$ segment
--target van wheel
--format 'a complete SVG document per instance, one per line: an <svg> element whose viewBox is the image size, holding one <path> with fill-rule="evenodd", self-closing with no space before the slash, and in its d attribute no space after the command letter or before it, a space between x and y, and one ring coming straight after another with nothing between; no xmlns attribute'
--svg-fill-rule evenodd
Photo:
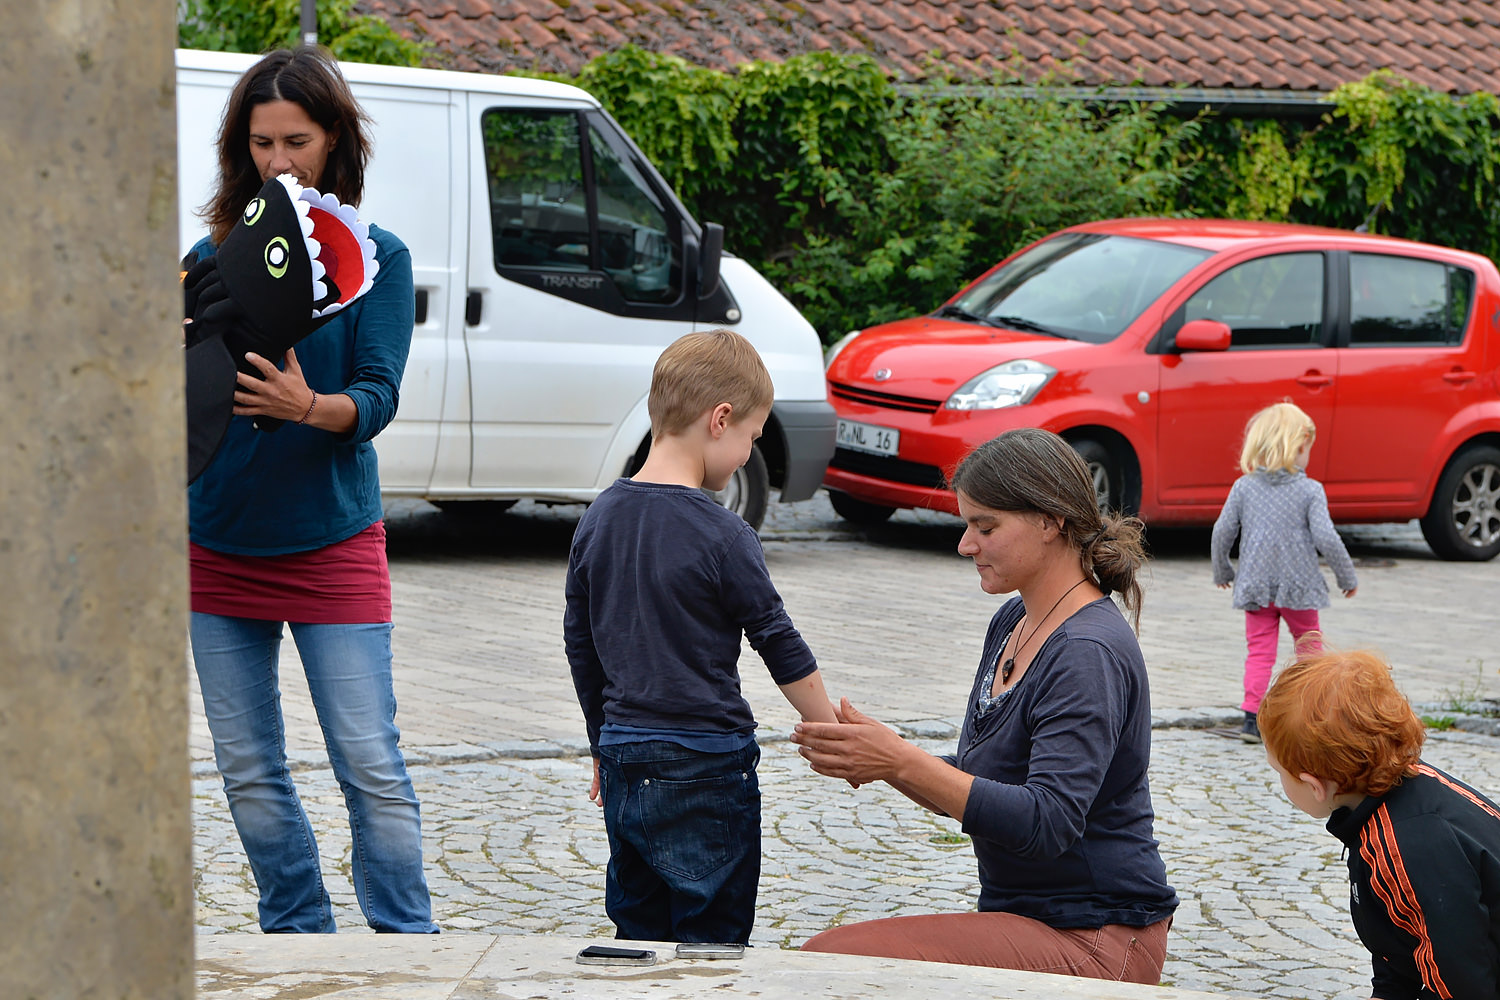
<svg viewBox="0 0 1500 1000"><path fill-rule="evenodd" d="M759 446L755 445L751 450L748 461L734 472L724 490L718 491L704 491L718 503L741 516L747 523L758 530L762 524L768 508L770 487L767 465Z"/></svg>
<svg viewBox="0 0 1500 1000"><path fill-rule="evenodd" d="M1123 472L1120 462L1107 447L1093 439L1083 438L1069 442L1084 461L1092 481L1097 504L1102 513L1120 512L1125 508Z"/></svg>
<svg viewBox="0 0 1500 1000"><path fill-rule="evenodd" d="M1487 561L1500 554L1500 449L1488 445L1466 449L1454 458L1439 480L1428 511L1420 522L1423 535L1436 555L1446 560Z"/></svg>
<svg viewBox="0 0 1500 1000"><path fill-rule="evenodd" d="M828 490L828 496L835 512L842 518L855 524L870 525L883 523L894 514L895 508L871 503L856 499L840 491Z"/></svg>

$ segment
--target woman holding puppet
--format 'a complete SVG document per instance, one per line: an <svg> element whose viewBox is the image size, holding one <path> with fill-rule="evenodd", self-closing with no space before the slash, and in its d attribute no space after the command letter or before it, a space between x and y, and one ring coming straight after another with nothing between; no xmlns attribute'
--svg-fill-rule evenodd
<svg viewBox="0 0 1500 1000"><path fill-rule="evenodd" d="M412 335L414 298L410 253L397 237L356 220L370 146L366 120L334 61L320 49L268 53L242 76L231 93L217 142L220 168L215 192L204 212L211 231L183 260L188 304L191 645L228 803L258 886L260 925L266 932L332 932L335 925L313 835L287 767L277 661L285 623L296 642L334 772L344 794L352 833L351 876L365 919L376 931L436 932L422 866L419 808L398 743L391 665L391 592L373 438L392 420Z"/></svg>

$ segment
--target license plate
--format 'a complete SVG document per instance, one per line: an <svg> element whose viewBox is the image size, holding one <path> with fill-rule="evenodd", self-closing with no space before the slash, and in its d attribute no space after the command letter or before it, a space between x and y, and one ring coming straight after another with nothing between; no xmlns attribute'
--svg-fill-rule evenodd
<svg viewBox="0 0 1500 1000"><path fill-rule="evenodd" d="M841 419L837 421L836 440L837 446L868 453L893 457L898 453L900 432L895 429Z"/></svg>

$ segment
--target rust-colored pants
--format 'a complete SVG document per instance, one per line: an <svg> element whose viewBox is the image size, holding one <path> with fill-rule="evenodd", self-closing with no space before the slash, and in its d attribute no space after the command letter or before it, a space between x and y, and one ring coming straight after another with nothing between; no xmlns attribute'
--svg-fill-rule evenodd
<svg viewBox="0 0 1500 1000"><path fill-rule="evenodd" d="M1171 918L1143 928L1111 925L1096 929L1060 930L1030 918L1003 912L966 912L877 919L833 928L815 935L802 946L802 950L938 962L1049 973L1153 985L1159 984Z"/></svg>

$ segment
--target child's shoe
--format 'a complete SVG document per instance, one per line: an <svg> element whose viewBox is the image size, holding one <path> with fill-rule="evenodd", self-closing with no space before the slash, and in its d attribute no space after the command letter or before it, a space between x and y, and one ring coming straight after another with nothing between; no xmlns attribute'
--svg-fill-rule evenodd
<svg viewBox="0 0 1500 1000"><path fill-rule="evenodd" d="M1262 740L1258 727L1257 719L1254 713L1246 711L1240 737L1245 742L1251 744L1261 744Z"/></svg>

